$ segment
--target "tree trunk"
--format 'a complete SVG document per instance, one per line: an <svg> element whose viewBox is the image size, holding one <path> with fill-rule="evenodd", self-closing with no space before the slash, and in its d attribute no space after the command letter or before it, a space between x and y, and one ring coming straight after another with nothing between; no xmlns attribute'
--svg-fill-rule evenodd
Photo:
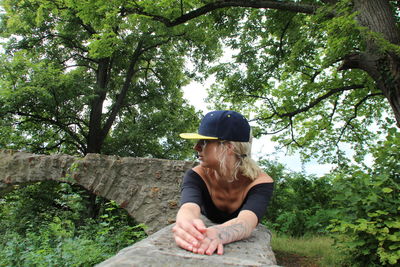
<svg viewBox="0 0 400 267"><path fill-rule="evenodd" d="M87 214L88 218L90 218L94 219L98 217L100 208L100 204L96 203L97 197L95 193L87 191L88 200L87 209Z"/></svg>
<svg viewBox="0 0 400 267"><path fill-rule="evenodd" d="M107 92L107 86L109 78L108 72L110 60L107 58L105 59L100 59L98 66L97 75L97 80L95 96L91 104L91 108L89 125L89 131L87 139L87 149L86 153L100 153L103 142L105 137L102 132L102 121L103 105L106 98Z"/></svg>
<svg viewBox="0 0 400 267"><path fill-rule="evenodd" d="M390 49L388 45L384 46L376 42L376 40L368 36L365 36L367 45L366 51L358 56L358 67L366 71L376 82L378 88L383 92L391 107L397 123L397 127L400 127L400 57L394 51ZM359 12L358 19L360 24L373 32L378 33L386 40L392 44L396 45L400 45L400 32L396 24L393 13L388 0L354 0L354 4L355 10Z"/></svg>
<svg viewBox="0 0 400 267"><path fill-rule="evenodd" d="M107 92L107 86L109 78L110 59L104 59L100 60L97 72L97 87L96 96L92 102L91 108L89 128L89 133L87 142L88 144L86 153L101 153L101 151L104 141L112 126L118 113L122 107L125 98L131 85L132 79L135 73L135 68L139 62L139 58L143 52L143 41L140 40L130 61L124 83L113 106L108 118L103 122L102 118L103 114L103 104L106 98Z"/></svg>

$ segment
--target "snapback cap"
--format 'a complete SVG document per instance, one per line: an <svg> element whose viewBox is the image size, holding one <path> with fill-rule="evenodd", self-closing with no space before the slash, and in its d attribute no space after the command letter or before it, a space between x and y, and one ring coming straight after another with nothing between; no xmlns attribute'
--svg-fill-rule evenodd
<svg viewBox="0 0 400 267"><path fill-rule="evenodd" d="M223 140L241 142L249 142L250 138L250 126L246 118L238 112L232 111L222 110L209 112L205 115L201 122L197 133L183 133L179 136L185 139L194 139Z"/></svg>

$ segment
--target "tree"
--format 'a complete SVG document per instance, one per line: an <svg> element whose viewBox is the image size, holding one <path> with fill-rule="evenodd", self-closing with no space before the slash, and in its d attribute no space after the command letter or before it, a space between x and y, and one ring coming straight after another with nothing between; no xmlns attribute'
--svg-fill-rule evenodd
<svg viewBox="0 0 400 267"><path fill-rule="evenodd" d="M195 24L184 27L169 28L143 15L127 13L127 9L134 4L127 1L111 1L35 0L29 1L3 0L0 29L1 37L6 38L0 60L0 148L24 149L36 153L62 153L73 154L102 153L127 156L179 159L189 158L192 154L191 144L178 138L178 133L191 130L197 127L199 114L183 100L181 87L188 83L194 72L185 68L185 59L190 58L199 65L197 69L220 54L220 45L213 30L203 31ZM95 195L85 190L88 201L86 217L95 218L99 213L101 204ZM170 10L174 15L180 12L179 6ZM142 1L143 5L151 6L152 1ZM210 21L202 20L206 26Z"/></svg>
<svg viewBox="0 0 400 267"><path fill-rule="evenodd" d="M198 122L198 113L183 100L181 87L186 84L194 74L184 67L186 59L191 57L200 66L222 52L214 30L200 31L197 25L169 28L143 15L126 12L134 4L127 1L82 1L60 0L56 1L42 0L27 1L3 0L2 4L4 11L1 18L1 36L7 39L1 59L0 80L0 112L2 119L0 126L5 135L1 140L0 146L19 149L27 149L39 153L61 152L78 154L95 153L110 153L128 156L148 156L170 158L186 158L189 152L189 144L179 141L177 134L182 131L192 130ZM178 6L167 11L174 15L180 10ZM152 1L142 1L141 4L151 7ZM204 26L209 22L203 19Z"/></svg>
<svg viewBox="0 0 400 267"><path fill-rule="evenodd" d="M215 18L215 26L225 33L225 44L238 52L233 63L220 64L214 68L218 81L211 90L211 97L221 108L230 105L235 108L257 113L255 119L261 126L260 134L275 134L274 139L289 147L295 148L302 147L302 152L312 154L323 152L331 162L341 158L340 143L351 143L360 156L364 152L363 147L377 138L380 132L370 128L377 125L383 131L395 124L400 128L400 41L398 1L378 0L365 1L359 0L260 1L224 0L213 1L200 1L196 6L190 6L180 17L164 15L162 8L157 12L139 4L128 12L145 15L170 27L175 27L203 17L210 16ZM332 154L336 148L339 153Z"/></svg>

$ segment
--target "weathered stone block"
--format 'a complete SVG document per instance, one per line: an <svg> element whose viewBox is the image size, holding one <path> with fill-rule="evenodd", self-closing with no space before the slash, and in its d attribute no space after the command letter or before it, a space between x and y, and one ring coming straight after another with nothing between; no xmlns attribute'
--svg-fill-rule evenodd
<svg viewBox="0 0 400 267"><path fill-rule="evenodd" d="M180 248L175 244L172 233L172 229L173 225L170 225L157 232L145 239L129 247L123 249L115 256L97 265L97 267L125 267L146 266L181 267L185 266L196 267L205 266L209 267L232 266L277 266L274 254L270 245L271 239L271 233L264 225L258 225L251 236L247 239L224 245L224 255L219 255L215 254L210 256L195 254Z"/></svg>

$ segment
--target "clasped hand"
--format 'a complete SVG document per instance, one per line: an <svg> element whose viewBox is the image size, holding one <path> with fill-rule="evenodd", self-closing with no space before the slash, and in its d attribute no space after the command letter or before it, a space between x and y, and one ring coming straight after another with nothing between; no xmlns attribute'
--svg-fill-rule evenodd
<svg viewBox="0 0 400 267"><path fill-rule="evenodd" d="M197 254L203 254L212 255L216 251L218 255L223 255L223 244L222 240L218 236L218 229L215 227L206 227L201 219L192 219L194 220L183 221L177 222L173 228L173 231L176 244L182 248Z"/></svg>

